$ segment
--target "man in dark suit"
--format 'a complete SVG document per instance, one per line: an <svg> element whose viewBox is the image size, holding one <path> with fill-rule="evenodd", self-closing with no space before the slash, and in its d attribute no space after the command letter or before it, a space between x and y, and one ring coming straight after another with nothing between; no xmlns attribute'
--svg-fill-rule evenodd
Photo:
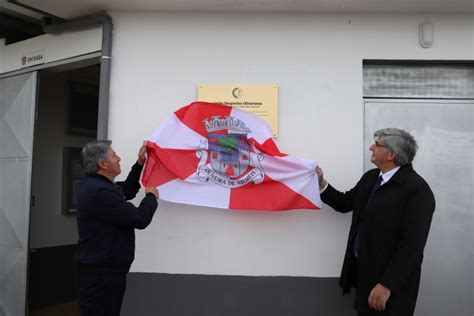
<svg viewBox="0 0 474 316"><path fill-rule="evenodd" d="M372 152L371 162L377 167L364 174L355 187L345 193L338 191L325 181L321 168L317 168L322 200L338 212L346 212L353 211L351 226L339 284L346 294L352 286L356 288L354 307L359 316L378 315L403 316L413 315L418 293L424 249L427 239L435 206L435 199L429 186L422 177L415 172L411 164L418 148L415 139L406 131L393 128L385 128L374 133L374 144L369 148Z"/></svg>
<svg viewBox="0 0 474 316"><path fill-rule="evenodd" d="M111 141L95 141L85 145L81 152L82 164L88 176L81 182L78 192L77 223L79 235L79 240L74 260L77 264L77 290L81 316L119 316L126 285L126 276L133 261L135 248L135 238L134 229L144 229L149 225L157 207L158 192L154 186L145 189L146 194L138 207L127 201L135 197L140 188L139 177L146 159L145 154L145 145L140 148L137 161L133 166L125 181L121 182L114 182L116 176L121 173L120 158L111 146Z"/></svg>

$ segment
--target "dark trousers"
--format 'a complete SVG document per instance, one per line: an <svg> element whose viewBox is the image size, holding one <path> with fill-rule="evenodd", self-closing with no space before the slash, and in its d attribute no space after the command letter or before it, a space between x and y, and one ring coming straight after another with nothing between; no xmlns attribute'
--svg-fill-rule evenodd
<svg viewBox="0 0 474 316"><path fill-rule="evenodd" d="M126 278L127 270L123 271L119 269L111 269L107 267L103 267L84 265L78 265L76 275L77 293L81 316L119 316L126 286Z"/></svg>

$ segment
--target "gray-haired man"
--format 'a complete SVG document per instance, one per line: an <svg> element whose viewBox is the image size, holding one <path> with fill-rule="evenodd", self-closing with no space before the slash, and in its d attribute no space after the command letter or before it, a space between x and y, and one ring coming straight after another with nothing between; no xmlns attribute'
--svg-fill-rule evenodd
<svg viewBox="0 0 474 316"><path fill-rule="evenodd" d="M411 164L418 147L413 136L404 130L393 128L385 128L374 133L374 143L369 147L372 152L371 162L377 166L363 175L354 188L344 193L338 191L326 182L323 176L323 171L318 167L316 171L319 178L322 200L340 213L353 211L351 226L343 266L339 283L345 293L349 292L351 287L357 287L354 306L359 316L374 315L408 316L413 315L418 292L424 249L427 239L435 206L435 200L429 185L414 170Z"/></svg>
<svg viewBox="0 0 474 316"><path fill-rule="evenodd" d="M127 201L135 197L140 188L139 177L146 159L145 154L145 145L140 148L137 161L133 166L126 180L122 182L114 182L115 177L121 173L120 158L111 146L111 141L95 141L85 145L81 153L82 163L87 175L86 179L81 182L78 192L77 223L79 235L79 240L74 260L77 264L77 282L78 298L81 316L96 315L119 315L126 285L126 275L134 259L135 241L134 229L144 229L149 225L157 207L158 192L155 187L145 188L146 195L138 207Z"/></svg>

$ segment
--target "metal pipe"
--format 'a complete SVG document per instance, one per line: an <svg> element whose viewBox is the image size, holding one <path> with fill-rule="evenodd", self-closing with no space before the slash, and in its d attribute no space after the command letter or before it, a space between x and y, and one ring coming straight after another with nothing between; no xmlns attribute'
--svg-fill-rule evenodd
<svg viewBox="0 0 474 316"><path fill-rule="evenodd" d="M113 22L111 17L105 13L101 15L82 17L65 21L61 23L47 24L43 23L43 30L49 34L56 34L72 30L82 29L102 25L102 48L101 59L100 82L99 94L98 117L98 122L97 139L107 139L108 129L109 100L112 47Z"/></svg>

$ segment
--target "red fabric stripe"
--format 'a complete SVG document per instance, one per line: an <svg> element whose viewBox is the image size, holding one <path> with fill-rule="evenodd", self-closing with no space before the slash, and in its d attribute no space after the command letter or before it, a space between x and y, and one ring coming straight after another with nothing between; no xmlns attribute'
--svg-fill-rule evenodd
<svg viewBox="0 0 474 316"><path fill-rule="evenodd" d="M262 152L269 155L274 156L282 157L287 156L287 154L281 153L278 148L274 141L270 138L266 140L263 144L260 144L253 138L248 139L249 143L254 144L255 147Z"/></svg>
<svg viewBox="0 0 474 316"><path fill-rule="evenodd" d="M319 208L306 198L292 190L282 183L274 180L267 176L265 176L264 181L259 184L250 183L239 188L231 189L229 208L239 210L260 210L277 211L293 209L314 209L318 210Z"/></svg>
<svg viewBox="0 0 474 316"><path fill-rule="evenodd" d="M196 155L196 150L171 149L169 148L163 149L156 144L149 141L147 144L147 154L149 162L148 161L141 181L146 185L146 183L152 184L157 186L167 182L176 178L185 179L189 177L192 174L196 172L199 161L199 159Z"/></svg>
<svg viewBox="0 0 474 316"><path fill-rule="evenodd" d="M159 161L155 155L148 154L147 161L143 171L142 178L142 182L145 187L156 187L163 184L168 182L177 178L177 176L170 171L166 166Z"/></svg>
<svg viewBox="0 0 474 316"><path fill-rule="evenodd" d="M203 120L207 118L211 118L213 116L229 116L233 108L229 106L211 103L203 102L194 102L189 105L180 109L174 114L187 126L207 139L207 132L204 125Z"/></svg>

